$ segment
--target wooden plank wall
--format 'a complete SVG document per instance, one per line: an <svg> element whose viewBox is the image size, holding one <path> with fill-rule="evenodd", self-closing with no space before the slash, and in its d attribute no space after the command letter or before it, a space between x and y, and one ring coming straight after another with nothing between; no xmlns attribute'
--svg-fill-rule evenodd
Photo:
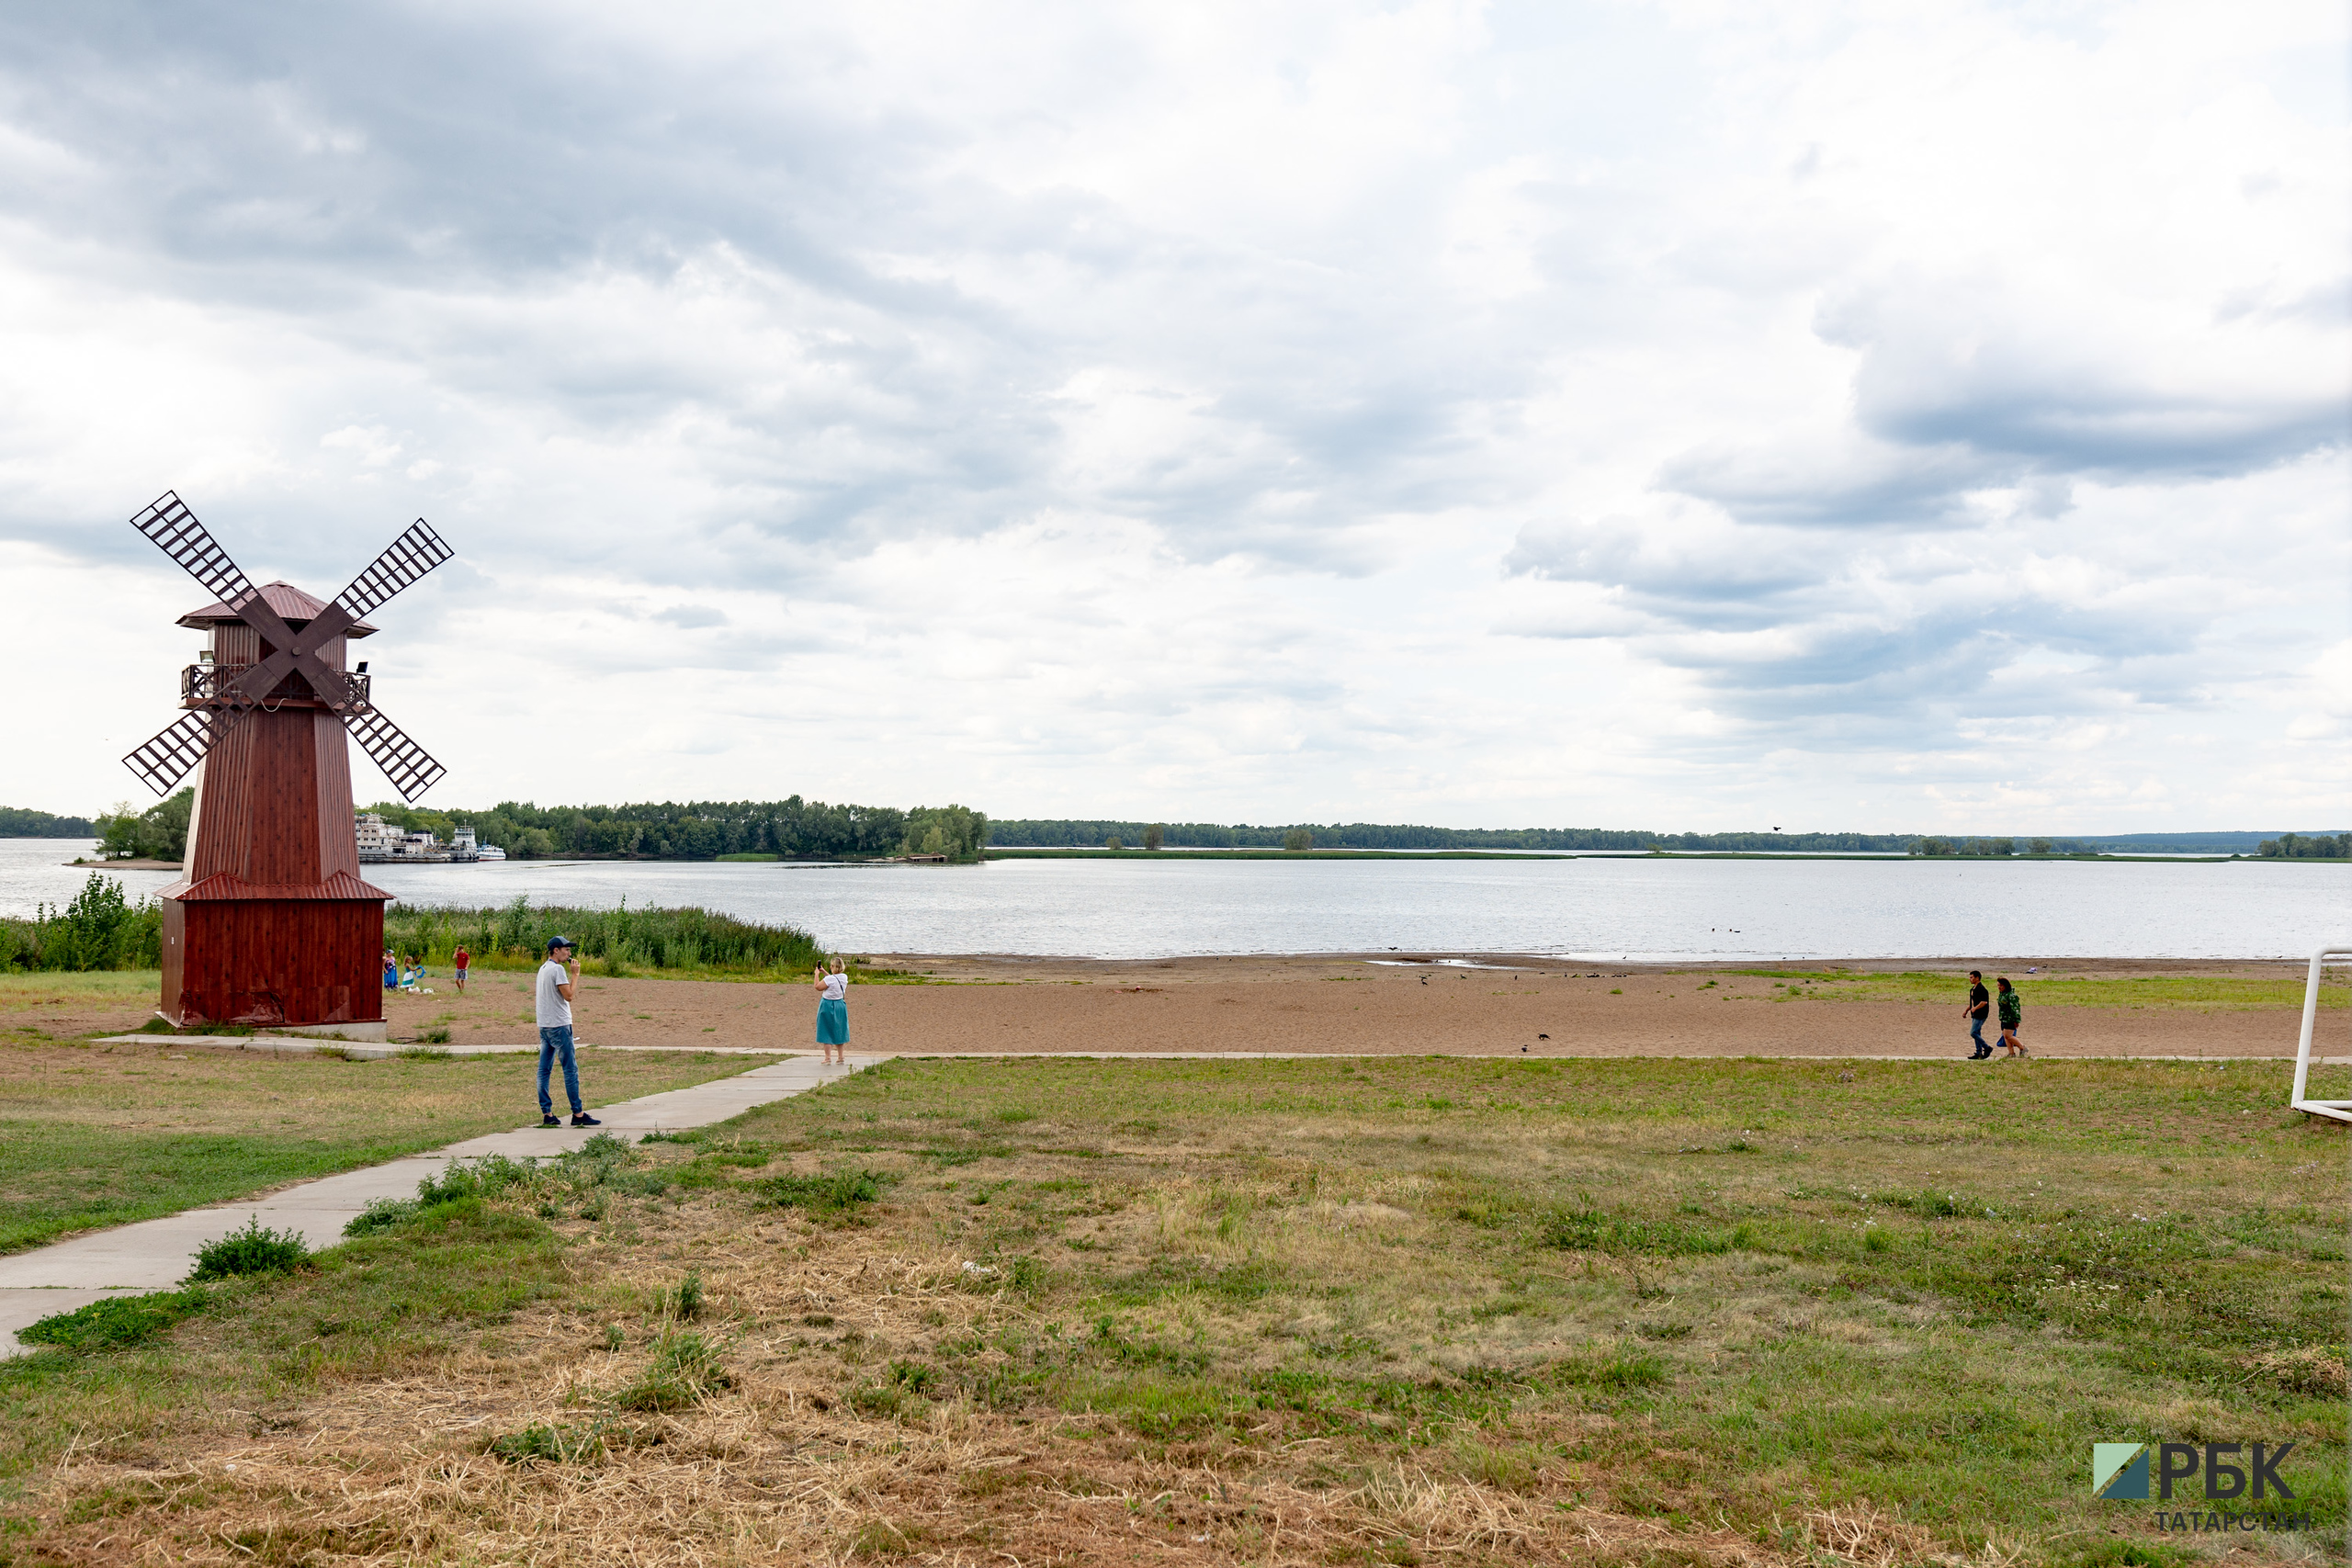
<svg viewBox="0 0 2352 1568"><path fill-rule="evenodd" d="M260 637L255 628L242 622L213 626L211 646L216 664L241 665L260 662Z"/></svg>
<svg viewBox="0 0 2352 1568"><path fill-rule="evenodd" d="M322 1023L376 1021L383 1018L380 976L384 906L378 900L297 898L165 899L161 1010L183 1022ZM358 876L346 731L337 716L313 706L254 712L221 739L199 768L186 874L191 883L223 874L280 891L311 890L338 872Z"/></svg>
<svg viewBox="0 0 2352 1568"><path fill-rule="evenodd" d="M184 957L175 976L170 944L165 955L165 1010L181 1021L266 1024L378 1021L383 1018L381 975L383 906L378 901L302 900L166 901L166 938L179 926Z"/></svg>
<svg viewBox="0 0 2352 1568"><path fill-rule="evenodd" d="M258 884L285 885L317 884L337 869L357 870L356 843L344 843L330 859L333 836L353 840L347 738L334 715L311 708L288 708L276 713L255 711L232 728L206 757L199 783L200 808L193 820L187 874L190 882L224 873Z"/></svg>
<svg viewBox="0 0 2352 1568"><path fill-rule="evenodd" d="M317 815L318 861L322 880L339 871L359 875L350 764L350 740L342 721L332 712L313 713L312 761Z"/></svg>

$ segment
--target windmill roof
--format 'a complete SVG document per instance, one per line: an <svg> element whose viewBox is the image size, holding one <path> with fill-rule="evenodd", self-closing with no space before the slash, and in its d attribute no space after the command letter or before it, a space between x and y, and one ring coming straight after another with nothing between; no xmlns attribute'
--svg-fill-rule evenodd
<svg viewBox="0 0 2352 1568"><path fill-rule="evenodd" d="M297 627L313 618L327 607L326 603L282 581L263 584L259 591L265 602L282 618ZM176 625L202 630L217 625L237 623L242 619L226 603L216 603L182 615ZM353 624L344 635L355 638L373 634L378 628L361 620Z"/></svg>

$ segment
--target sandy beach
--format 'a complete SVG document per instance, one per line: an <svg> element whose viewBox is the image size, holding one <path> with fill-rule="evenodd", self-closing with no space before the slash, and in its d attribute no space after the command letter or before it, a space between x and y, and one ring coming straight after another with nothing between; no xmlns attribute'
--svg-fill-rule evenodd
<svg viewBox="0 0 2352 1568"><path fill-rule="evenodd" d="M1485 968L1408 964L1412 955L1203 958L1136 962L875 953L873 964L920 974L929 984L859 985L852 989L853 1038L859 1052L902 1054L1221 1051L1575 1056L1700 1055L1934 1056L1963 1055L1967 1034L1957 986L1949 1002L1796 998L1757 965L1567 966L1502 956L1447 955ZM2215 976L2301 982L2295 964L2030 960L1928 964L1913 960L1847 966L1855 973L1983 967L2014 976L2028 1002L2026 1041L2041 1056L2291 1056L2299 1017L2293 1007L2195 1010L2036 1006L2034 987L2056 978ZM585 1041L613 1044L715 1044L808 1049L813 1037L814 999L807 986L586 976L580 990L579 1032ZM387 1012L395 1037L410 1037L446 1015L454 1043L535 1037L526 973L482 973L458 999L445 976L432 979L435 995L394 997Z"/></svg>
<svg viewBox="0 0 2352 1568"><path fill-rule="evenodd" d="M1947 1000L1837 998L1834 986L1796 997L1773 976L1819 973L1794 965L1566 966L1499 955L1448 955L1452 963L1412 964L1410 955L1258 956L1141 961L874 953L875 966L910 972L924 983L854 985L852 991L853 1042L860 1054L1270 1052L1571 1056L1946 1056L1965 1053L1961 981ZM2039 1004L2036 987L2068 977L2222 976L2289 983L2299 999L2303 967L2288 962L1968 961L2015 977L2027 1001L2025 1038L2037 1056L2292 1056L2299 1007L2089 1007ZM815 1001L808 986L594 976L583 976L577 1011L579 1036L589 1043L812 1050ZM536 1040L527 971L478 971L460 998L444 970L427 979L433 994L389 997L386 1020L396 1041L445 1026L457 1044ZM7 1021L54 1037L136 1030L151 1016L152 1003L27 998ZM1958 969L1951 961L1847 964L1855 974ZM2329 1021L2337 1055L2346 1045L2339 1015Z"/></svg>

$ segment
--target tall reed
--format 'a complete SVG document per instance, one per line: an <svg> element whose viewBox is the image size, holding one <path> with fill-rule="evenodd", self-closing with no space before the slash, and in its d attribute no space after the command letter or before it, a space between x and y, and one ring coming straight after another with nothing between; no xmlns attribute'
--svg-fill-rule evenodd
<svg viewBox="0 0 2352 1568"><path fill-rule="evenodd" d="M533 907L522 897L502 907L391 904L385 912L386 944L403 957L414 954L445 968L457 946L465 946L477 967L509 968L534 965L544 958L547 940L560 933L576 942L584 968L615 976L636 970L757 974L802 970L820 963L825 952L809 933L790 926L759 924L694 907L594 909L560 906Z"/></svg>

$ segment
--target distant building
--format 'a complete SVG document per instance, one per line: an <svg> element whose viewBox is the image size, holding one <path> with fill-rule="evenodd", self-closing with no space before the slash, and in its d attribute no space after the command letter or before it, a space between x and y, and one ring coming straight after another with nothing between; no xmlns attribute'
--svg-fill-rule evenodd
<svg viewBox="0 0 2352 1568"><path fill-rule="evenodd" d="M453 829L451 842L445 847L431 831L406 831L386 823L379 812L355 813L355 828L359 859L364 863L472 863L478 860L503 861L504 852L493 846L479 846L472 826Z"/></svg>
<svg viewBox="0 0 2352 1568"><path fill-rule="evenodd" d="M356 822L356 834L359 859L364 863L381 863L396 858L400 835L398 830L388 826L379 813L358 813Z"/></svg>

